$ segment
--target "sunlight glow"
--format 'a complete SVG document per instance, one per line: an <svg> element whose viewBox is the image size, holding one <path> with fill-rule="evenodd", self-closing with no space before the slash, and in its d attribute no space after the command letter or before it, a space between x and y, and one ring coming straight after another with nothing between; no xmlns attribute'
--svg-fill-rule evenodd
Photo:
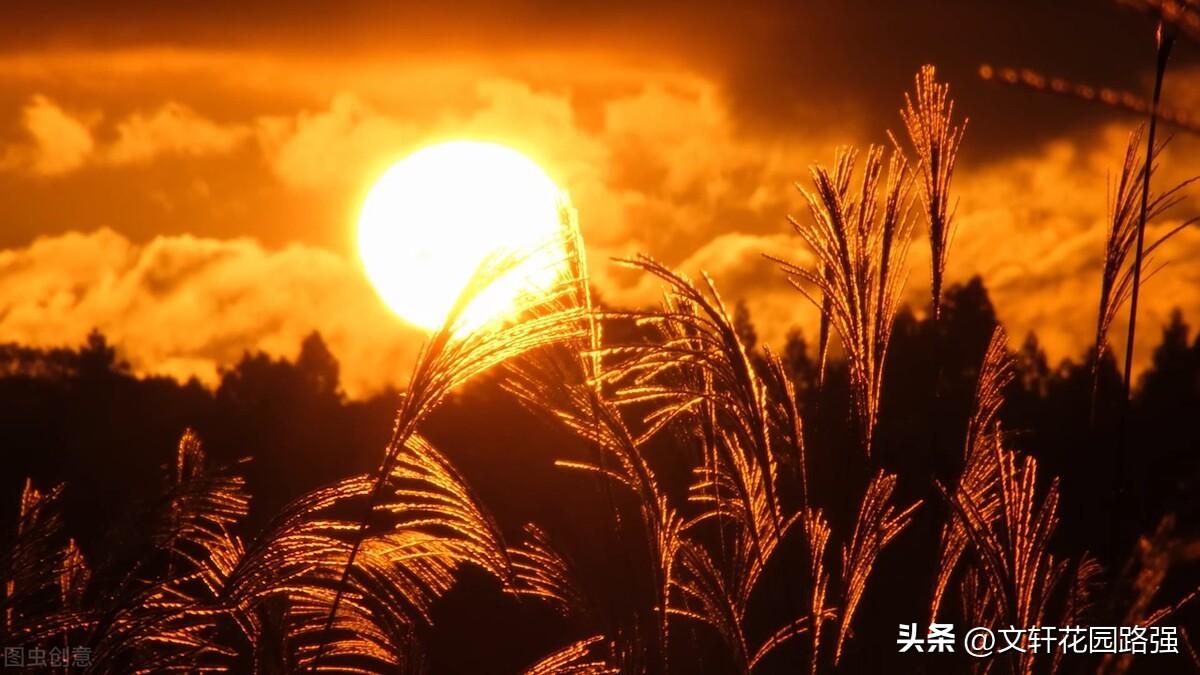
<svg viewBox="0 0 1200 675"><path fill-rule="evenodd" d="M542 293L556 281L561 270L561 242L561 191L539 166L519 152L497 144L471 141L454 141L429 146L415 152L390 167L371 188L363 204L358 224L358 248L368 277L385 303L405 321L430 331L440 327L457 298L481 263L498 257L519 256L522 262L516 269L496 281L474 299L464 313L456 331L472 330L497 319L510 318L521 295Z"/></svg>

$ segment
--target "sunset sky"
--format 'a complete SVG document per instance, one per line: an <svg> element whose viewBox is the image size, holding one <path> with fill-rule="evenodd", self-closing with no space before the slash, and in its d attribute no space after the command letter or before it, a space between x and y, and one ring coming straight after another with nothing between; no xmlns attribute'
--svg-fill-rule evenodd
<svg viewBox="0 0 1200 675"><path fill-rule="evenodd" d="M1127 113L980 80L980 63L1025 67L1093 84L1147 93L1153 58L1153 24L1138 12L1107 2L726 3L616 5L597 2L444 3L441 9L347 1L290 3L287 10L248 9L235 2L12 3L0 13L0 202L0 341L44 346L79 343L93 326L106 333L136 370L210 381L249 348L292 357L306 333L319 329L342 364L344 386L354 396L403 380L422 335L391 314L368 286L354 248L354 220L367 188L391 162L431 142L464 137L505 143L533 158L570 194L578 213L601 294L610 303L653 302L655 286L606 262L612 257L643 251L690 273L709 271L727 299L746 299L764 338L777 343L792 325L814 326L816 314L761 254L803 258L785 217L805 215L794 182L806 183L810 163L829 163L838 144L884 142L920 64L934 63L970 121L956 179L959 228L947 269L952 282L981 273L1011 335L1036 331L1054 359L1076 355L1093 334L1104 235L1107 181L1120 165L1127 134L1139 120ZM1173 305L1200 323L1200 227L1179 235L1157 258L1171 263L1151 281L1144 299L1143 360ZM1163 99L1177 109L1200 107L1200 51L1178 44ZM1198 136L1179 130L1162 161L1162 185L1197 172ZM928 257L920 228L907 290L918 303L928 291ZM1174 217L1200 213L1200 199L1191 199Z"/></svg>

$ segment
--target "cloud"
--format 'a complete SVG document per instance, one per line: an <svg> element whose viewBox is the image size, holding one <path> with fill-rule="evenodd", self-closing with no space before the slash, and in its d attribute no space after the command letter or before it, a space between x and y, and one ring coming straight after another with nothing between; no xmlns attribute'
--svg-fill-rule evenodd
<svg viewBox="0 0 1200 675"><path fill-rule="evenodd" d="M149 162L163 155L198 156L226 154L251 135L250 129L242 125L221 125L200 115L186 106L175 102L167 102L150 114L136 112L116 124L116 140L104 151L107 161L117 165Z"/></svg>
<svg viewBox="0 0 1200 675"><path fill-rule="evenodd" d="M26 162L34 173L45 176L55 176L75 170L84 164L92 153L95 144L88 125L82 120L65 111L53 101L43 95L34 95L22 111L22 123L33 143L26 150Z"/></svg>
<svg viewBox="0 0 1200 675"><path fill-rule="evenodd" d="M265 117L258 120L259 135L269 162L278 177L291 187L305 189L323 186L344 186L357 174L369 171L381 163L381 155L395 155L398 148L408 148L419 135L420 130L397 119L378 112L353 94L341 93L333 98L327 110L314 112L304 111L292 117Z"/></svg>
<svg viewBox="0 0 1200 675"><path fill-rule="evenodd" d="M217 240L187 236L159 237L141 246L108 229L85 234L76 233L40 238L26 247L0 251L0 333L5 339L35 346L77 345L94 326L108 335L138 372L163 374L183 379L193 376L213 385L221 367L235 363L246 350L261 350L276 356L294 356L302 338L314 329L320 331L342 364L343 384L350 395L360 395L390 384L401 384L421 337L390 314L374 294L355 264L325 250L299 245L269 251L251 239Z"/></svg>
<svg viewBox="0 0 1200 675"><path fill-rule="evenodd" d="M136 111L117 121L112 128L115 138L106 143L99 128L101 116L95 113L90 119L70 113L49 97L37 93L22 109L22 125L29 138L26 142L11 143L4 153L0 168L27 170L40 176L55 177L66 175L90 165L113 166L145 164L164 156L197 157L227 154L253 135L247 125L217 123L176 102L167 101L151 112Z"/></svg>
<svg viewBox="0 0 1200 675"><path fill-rule="evenodd" d="M768 141L739 137L712 82L675 76L654 80L643 76L642 81L614 86L597 96L570 90L540 90L527 83L504 78L483 79L474 86L474 97L428 118L401 117L348 92L335 96L326 108L259 120L260 140L270 167L282 182L295 189L343 196L361 194L374 176L399 157L421 145L452 137L488 140L513 146L544 166L560 185L567 186L581 217L582 228L607 297L643 303L654 296L639 292L638 283L605 263L609 257L644 252L674 264L686 260L720 234L728 232L761 235L786 231L785 213L793 194L791 179L804 168L793 158L811 156L817 148L830 151L838 138L849 140L845 129L819 141L803 136Z"/></svg>
<svg viewBox="0 0 1200 675"><path fill-rule="evenodd" d="M982 275L999 317L1016 341L1029 332L1036 333L1051 359L1079 358L1093 341L1107 224L1106 188L1123 159L1129 126L1111 124L1046 143L1021 154L982 164L968 162L959 167L953 193L958 196L957 230L949 258L948 282L962 282L975 275ZM701 269L710 272L727 303L745 299L765 341L778 345L791 326L799 326L811 335L817 324L817 312L800 294L788 287L763 252L801 263L810 258L802 242L783 225L773 231L727 228L714 224L704 229L708 238L676 264L695 278ZM1193 226L1183 231L1156 253L1155 263L1168 263L1144 285L1141 298L1135 368L1146 366L1173 309L1179 308L1193 325L1200 323L1200 229ZM917 310L928 304L929 252L923 225L917 225L904 295ZM1200 140L1179 136L1162 156L1156 184L1160 190L1188 178L1186 159L1200 150ZM1193 196L1149 228L1149 241L1200 211L1200 200ZM644 278L619 297L623 300L652 297L657 285ZM1110 342L1122 350L1126 327L1122 316L1110 332ZM784 208L799 218L808 218L797 195Z"/></svg>
<svg viewBox="0 0 1200 675"><path fill-rule="evenodd" d="M1114 180L1124 154L1129 126L1111 124L1076 137L1058 139L1028 153L963 173L956 186L962 200L959 206L959 230L950 255L949 272L957 280L976 273L984 278L1000 317L1015 337L1034 331L1053 358L1078 357L1093 339L1107 224L1106 196L1109 182ZM1145 283L1139 306L1139 336L1135 352L1136 364L1146 364L1158 339L1157 328L1167 320L1172 309L1179 306L1194 324L1200 320L1200 266L1200 228L1190 227L1165 245L1156 255L1157 262L1173 262ZM1181 157L1193 156L1200 145L1195 139L1179 137L1162 156L1160 171L1155 174L1156 189L1163 189L1187 177ZM1193 197L1149 228L1148 239L1200 211L1200 200ZM1124 343L1124 319L1120 319L1109 338L1118 347Z"/></svg>
<svg viewBox="0 0 1200 675"><path fill-rule="evenodd" d="M764 256L769 254L799 265L813 264L813 258L801 245L798 237L782 229L777 234L757 235L735 232L717 236L677 266L699 283L701 271L710 276L728 309L732 311L735 302L740 300L746 303L760 339L775 348L781 346L789 330L799 326L807 335L816 336L819 313L803 295L787 283L777 264ZM660 290L648 277L639 284L640 292L646 295Z"/></svg>

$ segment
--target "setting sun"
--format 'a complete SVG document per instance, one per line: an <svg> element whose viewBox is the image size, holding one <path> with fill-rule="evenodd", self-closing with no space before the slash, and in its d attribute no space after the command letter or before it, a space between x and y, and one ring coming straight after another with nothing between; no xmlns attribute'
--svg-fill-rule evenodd
<svg viewBox="0 0 1200 675"><path fill-rule="evenodd" d="M405 321L430 331L440 326L458 296L482 262L505 256L519 256L521 263L478 295L464 312L459 329L472 329L509 314L521 294L543 292L559 275L554 247L562 228L560 216L561 191L538 165L515 150L497 144L469 141L453 141L422 148L391 166L374 184L364 201L358 223L358 248L368 277L388 307Z"/></svg>

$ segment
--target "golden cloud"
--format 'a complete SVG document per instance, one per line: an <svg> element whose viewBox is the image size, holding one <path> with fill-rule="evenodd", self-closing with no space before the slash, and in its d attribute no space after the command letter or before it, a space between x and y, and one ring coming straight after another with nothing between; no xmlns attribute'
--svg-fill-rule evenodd
<svg viewBox="0 0 1200 675"><path fill-rule="evenodd" d="M22 110L22 123L32 142L27 148L10 150L9 154L19 163L22 159L34 173L45 176L53 176L72 171L83 165L93 151L94 143L89 126L85 121L65 111L54 102L43 95L35 95Z"/></svg>
<svg viewBox="0 0 1200 675"><path fill-rule="evenodd" d="M251 136L250 127L241 125L222 125L205 118L186 106L175 102L167 102L152 113L134 113L116 125L117 138L106 151L106 160L117 165L149 162L163 155L199 156L228 153Z"/></svg>
<svg viewBox="0 0 1200 675"><path fill-rule="evenodd" d="M959 181L959 231L951 251L949 270L955 280L977 273L984 278L999 316L1014 337L1034 331L1053 358L1076 357L1093 341L1106 234L1109 184L1118 172L1131 126L1110 124L1077 137L1057 140L1029 153L966 172ZM1200 228L1192 227L1180 233L1155 254L1158 262L1176 261L1145 282L1139 308L1139 329L1134 365L1146 364L1158 339L1157 330L1178 306L1193 323L1200 319L1200 256ZM1200 146L1195 139L1179 137L1161 159L1161 168L1155 176L1157 190L1184 180L1183 163L1172 158L1193 155ZM1186 218L1197 214L1200 201L1192 198L1150 227L1148 242ZM1118 347L1124 343L1124 319L1119 319L1109 338Z"/></svg>
<svg viewBox="0 0 1200 675"><path fill-rule="evenodd" d="M249 126L235 124L223 125L206 118L181 103L168 101L152 112L135 112L115 123L115 138L107 144L97 139L97 130L102 116L96 113L87 116L70 113L47 96L37 94L22 108L22 126L29 137L27 141L11 144L4 153L0 168L23 169L42 176L59 176L84 168L87 164L118 166L147 163L164 156L184 156L195 157L226 154L253 136Z"/></svg>
<svg viewBox="0 0 1200 675"><path fill-rule="evenodd" d="M303 337L313 330L319 330L343 365L343 385L349 394L358 395L403 381L422 337L388 312L369 287L356 264L324 250L298 245L271 251L248 239L216 240L188 236L160 237L139 246L109 229L86 234L76 233L40 238L26 247L0 252L0 334L4 339L35 346L77 345L94 326L110 337L137 372L162 374L214 383L221 367L235 362L247 350L260 350L275 356L294 356Z"/></svg>

